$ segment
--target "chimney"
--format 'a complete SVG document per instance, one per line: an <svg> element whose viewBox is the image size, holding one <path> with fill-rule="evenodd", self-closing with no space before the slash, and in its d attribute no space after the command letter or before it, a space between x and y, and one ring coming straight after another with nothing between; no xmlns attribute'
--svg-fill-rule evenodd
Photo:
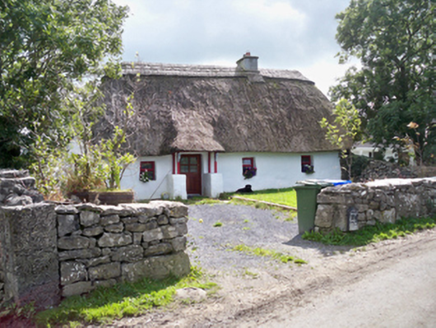
<svg viewBox="0 0 436 328"><path fill-rule="evenodd" d="M241 59L240 59L236 62L237 64L237 69L240 70L252 72L258 72L258 58L260 57L255 56L251 56L250 52L246 52Z"/></svg>

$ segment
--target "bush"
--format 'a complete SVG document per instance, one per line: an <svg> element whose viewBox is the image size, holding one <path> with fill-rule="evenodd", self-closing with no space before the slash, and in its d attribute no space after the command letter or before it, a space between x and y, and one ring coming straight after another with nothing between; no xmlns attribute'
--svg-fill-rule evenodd
<svg viewBox="0 0 436 328"><path fill-rule="evenodd" d="M368 165L370 163L371 159L365 156L352 154L352 159L351 176L353 180L358 180L360 177L362 173ZM342 170L341 175L342 179L347 179L348 175L347 171L343 169ZM346 167L347 164L343 158L341 158L341 162L340 163L342 168Z"/></svg>
<svg viewBox="0 0 436 328"><path fill-rule="evenodd" d="M352 172L352 177L357 179L358 178L360 177L362 173L368 165L371 160L371 159L365 156L353 155Z"/></svg>

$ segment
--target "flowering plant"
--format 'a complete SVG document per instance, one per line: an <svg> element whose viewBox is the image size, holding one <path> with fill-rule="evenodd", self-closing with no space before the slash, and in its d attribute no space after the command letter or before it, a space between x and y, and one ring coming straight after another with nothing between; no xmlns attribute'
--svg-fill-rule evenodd
<svg viewBox="0 0 436 328"><path fill-rule="evenodd" d="M249 179L255 176L257 171L257 168L253 167L254 168L245 168L243 169L243 173L244 179Z"/></svg>
<svg viewBox="0 0 436 328"><path fill-rule="evenodd" d="M311 165L305 164L303 167L303 172L305 172L307 174L314 173L314 169L313 165Z"/></svg>
<svg viewBox="0 0 436 328"><path fill-rule="evenodd" d="M139 180L144 183L148 182L150 181L150 177L148 172L147 170L143 172L140 175Z"/></svg>

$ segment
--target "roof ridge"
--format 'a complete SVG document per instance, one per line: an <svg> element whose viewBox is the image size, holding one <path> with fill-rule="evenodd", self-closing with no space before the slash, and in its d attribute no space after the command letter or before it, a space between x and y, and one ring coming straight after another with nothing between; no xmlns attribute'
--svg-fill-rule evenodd
<svg viewBox="0 0 436 328"><path fill-rule="evenodd" d="M178 76L195 77L237 77L244 76L244 72L236 67L230 67L215 65L174 64L139 62L122 62L123 73L127 75L131 74L152 75ZM259 73L262 77L273 78L296 80L313 83L297 70L280 69L260 68Z"/></svg>

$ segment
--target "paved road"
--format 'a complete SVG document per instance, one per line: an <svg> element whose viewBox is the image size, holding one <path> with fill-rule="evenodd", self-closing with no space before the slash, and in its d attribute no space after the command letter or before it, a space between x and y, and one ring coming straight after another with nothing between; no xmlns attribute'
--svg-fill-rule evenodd
<svg viewBox="0 0 436 328"><path fill-rule="evenodd" d="M402 253L387 259L367 270L363 275L359 276L354 272L350 273L351 279L347 279L344 272L344 285L336 284L332 290L320 288L319 297L312 300L304 306L293 309L277 306L274 314L270 312L267 319L258 321L256 327L372 327L436 327L436 237L424 244L419 244L413 249L407 249Z"/></svg>

